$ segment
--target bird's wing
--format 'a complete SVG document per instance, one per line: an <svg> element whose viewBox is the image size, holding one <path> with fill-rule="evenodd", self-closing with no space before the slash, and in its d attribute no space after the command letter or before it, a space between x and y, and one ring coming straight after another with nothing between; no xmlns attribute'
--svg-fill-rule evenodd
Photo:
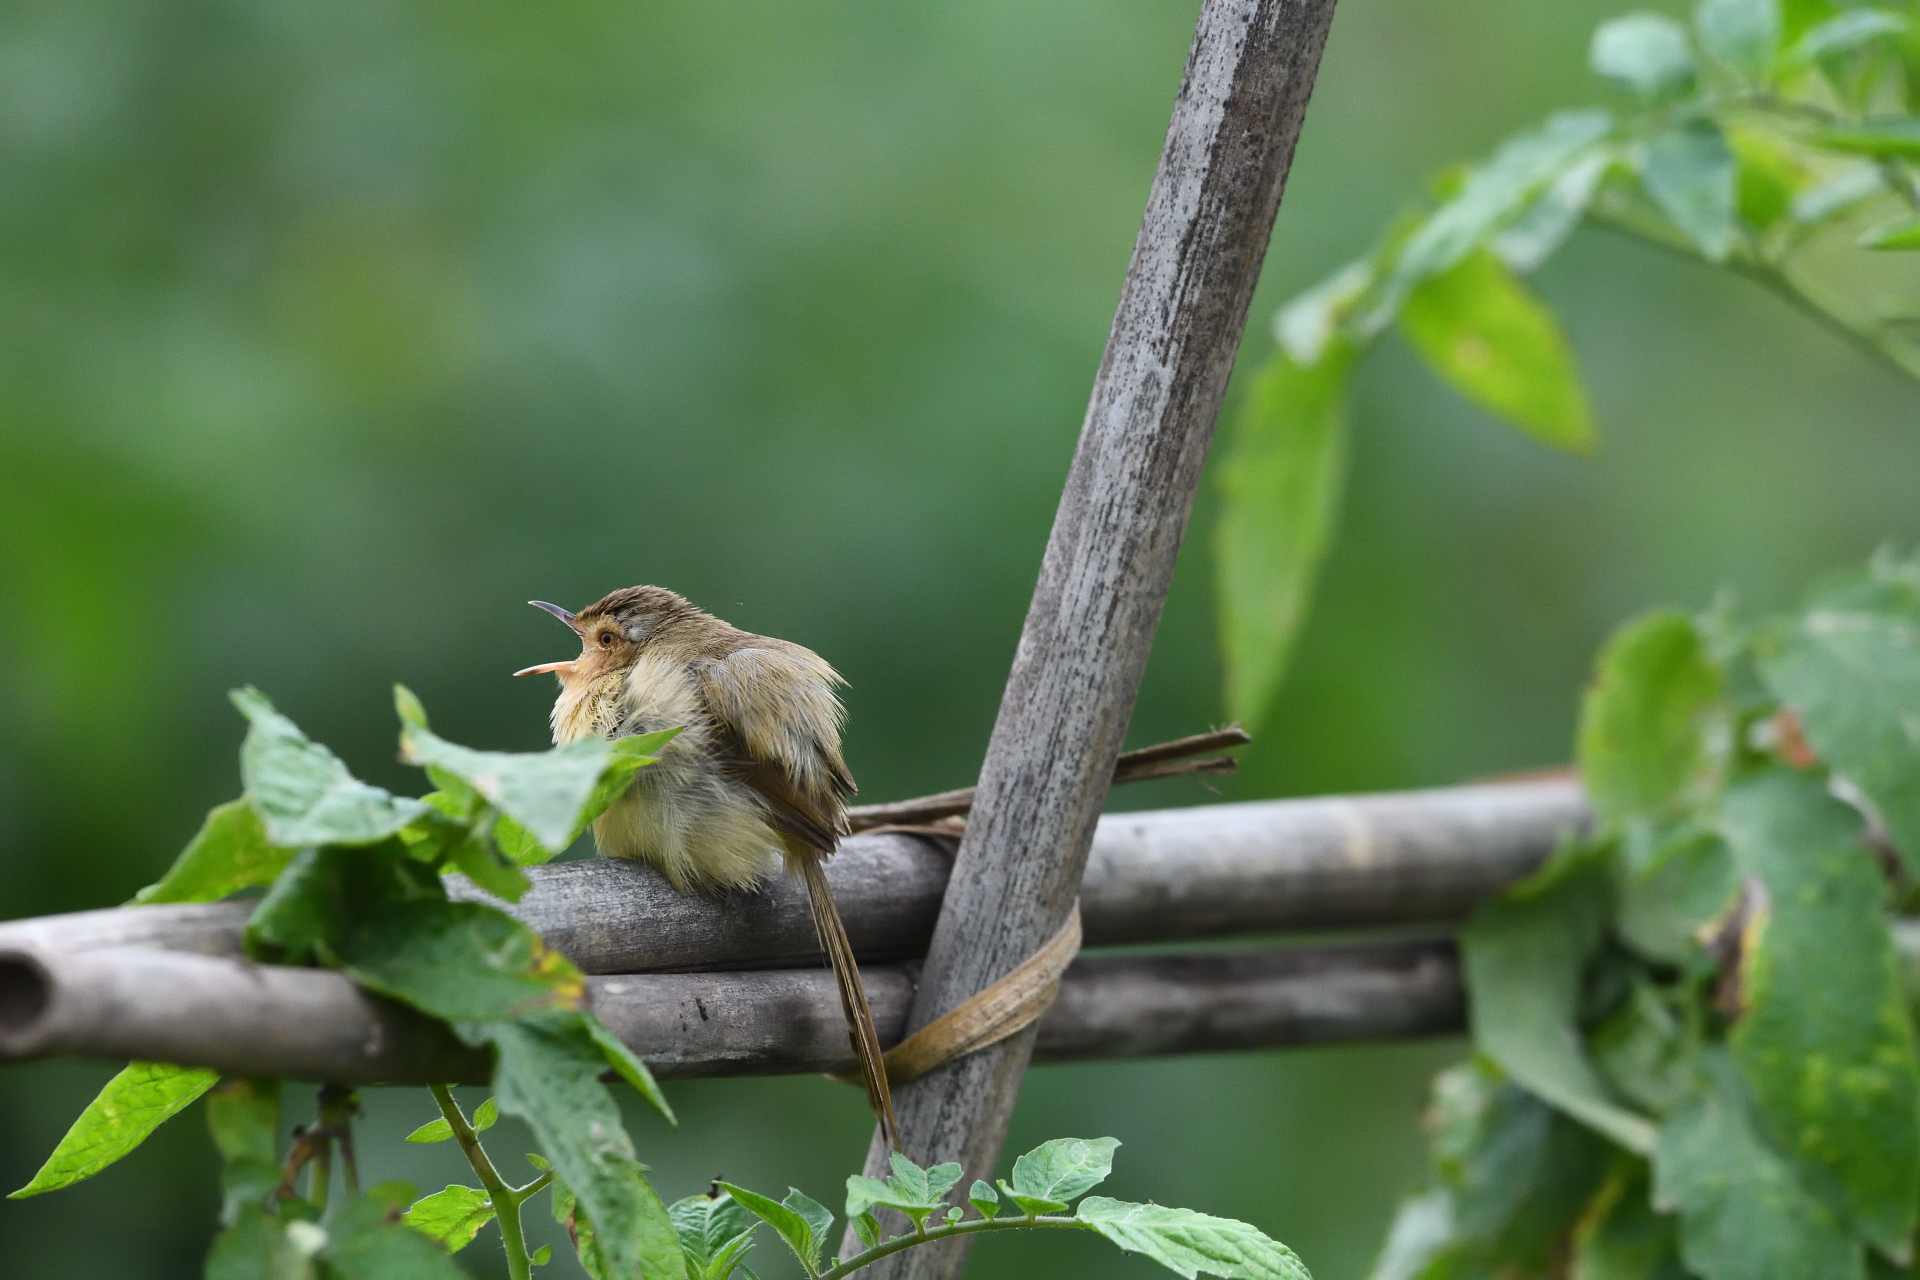
<svg viewBox="0 0 1920 1280"><path fill-rule="evenodd" d="M845 712L834 690L843 681L828 663L806 649L781 642L764 642L698 665L695 670L710 710L739 746L739 766L744 779L763 795L780 824L820 852L830 852L848 831L844 801L857 790L840 753L839 740Z"/></svg>

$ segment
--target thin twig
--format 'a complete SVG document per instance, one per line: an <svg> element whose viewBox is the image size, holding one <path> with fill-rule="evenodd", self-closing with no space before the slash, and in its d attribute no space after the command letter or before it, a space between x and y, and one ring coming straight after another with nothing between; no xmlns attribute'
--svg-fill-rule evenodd
<svg viewBox="0 0 1920 1280"><path fill-rule="evenodd" d="M484 1149L475 1131L453 1097L448 1085L433 1084L430 1090L445 1120L492 1203L501 1234L510 1280L531 1280L531 1263L522 1231L520 1209L524 1200L546 1182L539 1178L524 1188L514 1188L502 1177Z"/></svg>
<svg viewBox="0 0 1920 1280"><path fill-rule="evenodd" d="M1208 772L1232 772L1237 766L1233 758L1212 753L1244 746L1252 739L1239 725L1229 725L1224 728L1164 742L1123 754L1116 763L1113 778L1114 785ZM967 787L910 799L855 807L849 811L849 822L854 832L930 824L944 818L964 815L971 810L977 788Z"/></svg>
<svg viewBox="0 0 1920 1280"><path fill-rule="evenodd" d="M953 1224L921 1229L916 1234L902 1235L879 1243L819 1273L818 1280L839 1280L885 1257L919 1245L961 1236L1032 1229L1074 1230L1089 1231L1092 1227L1077 1218L1051 1215L1036 1215L985 1219L972 1219Z"/></svg>

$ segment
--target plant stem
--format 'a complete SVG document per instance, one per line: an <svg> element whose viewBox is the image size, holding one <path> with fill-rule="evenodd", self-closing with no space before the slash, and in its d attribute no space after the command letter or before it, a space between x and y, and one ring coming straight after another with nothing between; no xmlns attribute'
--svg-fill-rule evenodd
<svg viewBox="0 0 1920 1280"><path fill-rule="evenodd" d="M521 1189L510 1186L500 1174L481 1144L478 1136L452 1096L449 1086L436 1084L429 1086L437 1105L491 1201L499 1227L510 1280L531 1280L531 1262L523 1234L520 1209L524 1200L551 1182L551 1173L545 1173Z"/></svg>
<svg viewBox="0 0 1920 1280"><path fill-rule="evenodd" d="M1756 257L1743 248L1737 248L1721 266L1765 288L1863 354L1911 379L1920 375L1920 371L1910 367L1876 331L1859 326L1828 310L1804 292L1779 268ZM1631 238L1641 243L1698 264L1707 262L1691 245L1622 207L1596 204L1589 209L1588 220L1594 225Z"/></svg>
<svg viewBox="0 0 1920 1280"><path fill-rule="evenodd" d="M839 1280L883 1258L912 1247L959 1236L1028 1229L1091 1230L1088 1224L1074 1217L1045 1215L987 1219L973 1219L954 1224L927 1229L918 1234L903 1235L880 1243L819 1273L816 1280Z"/></svg>

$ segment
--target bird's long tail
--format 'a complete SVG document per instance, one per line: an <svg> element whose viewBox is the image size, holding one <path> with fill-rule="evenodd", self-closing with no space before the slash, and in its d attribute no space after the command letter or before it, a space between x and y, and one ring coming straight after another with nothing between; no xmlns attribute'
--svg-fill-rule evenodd
<svg viewBox="0 0 1920 1280"><path fill-rule="evenodd" d="M817 854L796 858L806 885L813 924L834 976L849 1029L849 1035L873 1111L887 1147L895 1147L898 1129L880 1043L849 937L834 902L821 859Z"/></svg>

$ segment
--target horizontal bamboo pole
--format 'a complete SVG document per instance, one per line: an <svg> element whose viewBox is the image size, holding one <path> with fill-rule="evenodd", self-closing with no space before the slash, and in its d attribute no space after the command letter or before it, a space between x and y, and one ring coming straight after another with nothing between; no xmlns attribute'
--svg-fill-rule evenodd
<svg viewBox="0 0 1920 1280"><path fill-rule="evenodd" d="M1478 902L1538 865L1562 834L1587 820L1581 791L1571 780L1530 780L1411 792L1199 806L1167 811L1109 814L1100 823L1080 896L1088 946L1307 930L1456 922ZM534 888L512 910L589 974L808 967L819 962L804 890L780 877L756 893L714 897L683 895L645 866L594 858L532 869ZM849 838L827 870L857 952L866 961L906 960L924 953L951 868L940 842L899 833ZM213 955L238 955L248 904L125 907L0 924L0 947L62 954L105 947L148 946ZM455 896L480 897L478 890L456 879Z"/></svg>
<svg viewBox="0 0 1920 1280"><path fill-rule="evenodd" d="M175 1062L240 1074L358 1084L483 1081L487 1059L413 1012L365 993L340 974L145 948L114 948L70 953L0 952L0 1060L62 1055ZM1457 966L1449 942L1426 941L1174 956L1084 956L1069 969L1056 1004L1042 1019L1037 1051L1041 1059L1115 1058L1413 1037L1458 1031L1464 1018ZM588 986L594 1012L662 1077L849 1071L854 1066L833 980L824 970L594 976ZM903 1033L914 989L907 969L885 965L864 975L878 1029L889 1044Z"/></svg>

